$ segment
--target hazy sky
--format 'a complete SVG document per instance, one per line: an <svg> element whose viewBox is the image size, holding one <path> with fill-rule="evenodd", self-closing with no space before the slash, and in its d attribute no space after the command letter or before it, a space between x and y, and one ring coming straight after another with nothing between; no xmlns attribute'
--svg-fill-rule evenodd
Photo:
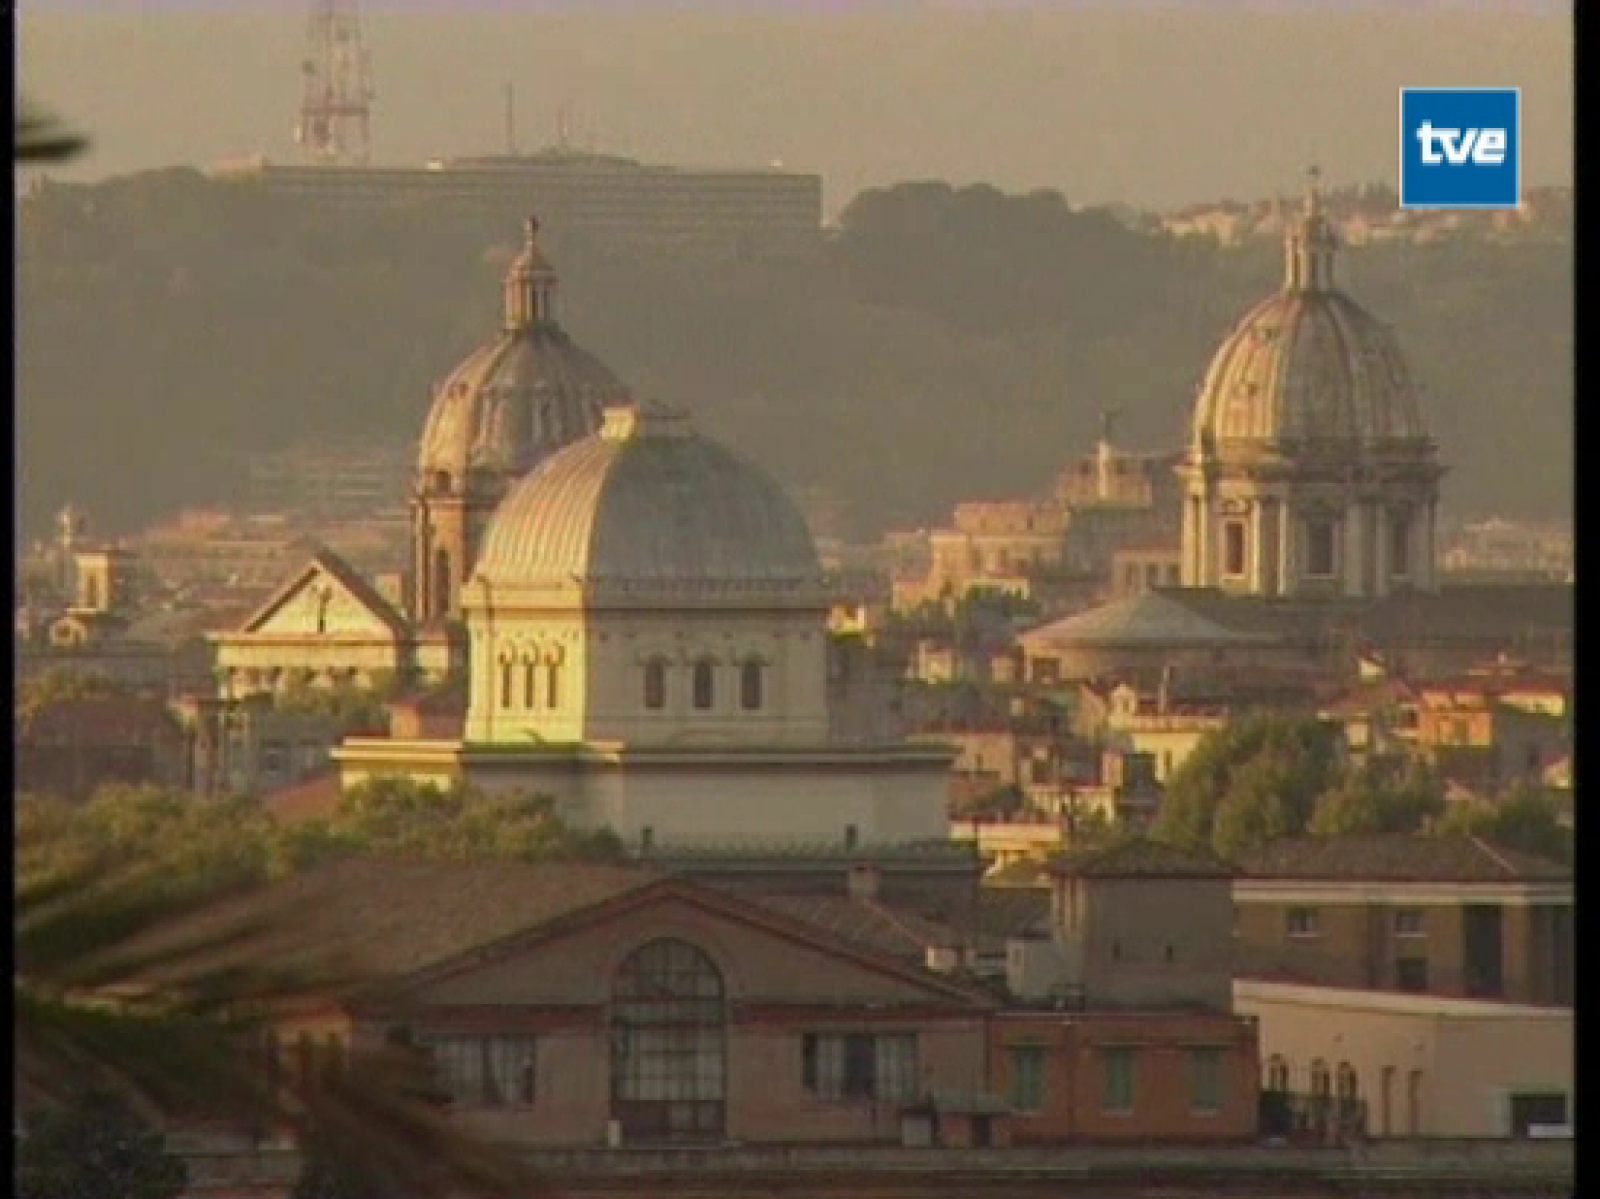
<svg viewBox="0 0 1600 1199"><path fill-rule="evenodd" d="M1230 196L1249 198L1297 188L1301 167L1315 155L1330 182L1396 179L1398 88L1404 85L1522 87L1525 184L1571 183L1573 54L1570 7L1557 3L1167 3L777 3L583 3L530 0L469 3L371 0L361 7L374 73L373 137L376 162L413 165L433 156L503 150L505 84L514 84L521 149L553 142L560 108L570 109L573 141L654 161L702 165L783 164L823 174L831 213L863 187L916 178L991 182L1010 190L1056 187L1075 204L1118 200L1158 208ZM19 72L23 91L94 136L94 151L65 174L83 178L256 154L291 162L308 5L304 0L138 3L133 0L36 0L20 5Z"/></svg>

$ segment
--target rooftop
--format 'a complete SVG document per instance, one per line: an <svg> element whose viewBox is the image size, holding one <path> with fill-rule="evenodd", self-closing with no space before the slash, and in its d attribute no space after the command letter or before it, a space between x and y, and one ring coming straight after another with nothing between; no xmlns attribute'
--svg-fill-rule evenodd
<svg viewBox="0 0 1600 1199"><path fill-rule="evenodd" d="M1286 839L1271 843L1241 861L1242 877L1257 880L1279 879L1309 881L1502 883L1572 881L1573 871L1568 867L1495 845L1476 837L1454 837L1402 834Z"/></svg>

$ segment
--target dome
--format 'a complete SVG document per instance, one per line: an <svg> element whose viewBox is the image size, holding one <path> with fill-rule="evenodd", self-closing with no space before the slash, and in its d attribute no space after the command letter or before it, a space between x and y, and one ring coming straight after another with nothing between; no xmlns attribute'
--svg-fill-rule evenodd
<svg viewBox="0 0 1600 1199"><path fill-rule="evenodd" d="M1206 373L1195 412L1193 436L1198 443L1258 442L1273 443L1332 442L1374 447L1387 443L1419 443L1427 440L1414 386L1398 345L1392 333L1334 286L1332 267L1336 241L1313 188L1287 239L1285 284L1281 290L1249 312L1217 350Z"/></svg>
<svg viewBox="0 0 1600 1199"><path fill-rule="evenodd" d="M626 397L626 389L602 363L574 343L555 320L553 310L556 276L536 244L537 222L529 218L526 245L505 278L505 324L499 337L474 351L439 386L421 438L418 465L425 479L443 474L454 480L479 472L515 477L525 473L551 452L585 436L598 427L603 408Z"/></svg>
<svg viewBox="0 0 1600 1199"><path fill-rule="evenodd" d="M683 413L657 404L608 408L600 432L545 459L501 502L485 534L476 577L493 585L596 584L648 589L652 584L805 593L820 585L821 565L806 520L784 491L759 468L694 431Z"/></svg>

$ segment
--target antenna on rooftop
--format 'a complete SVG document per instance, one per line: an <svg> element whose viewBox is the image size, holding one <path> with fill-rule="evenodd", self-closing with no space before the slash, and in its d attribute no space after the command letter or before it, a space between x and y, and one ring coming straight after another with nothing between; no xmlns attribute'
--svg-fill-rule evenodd
<svg viewBox="0 0 1600 1199"><path fill-rule="evenodd" d="M302 61L303 93L296 140L310 160L326 164L366 163L370 155L370 103L374 95L370 80L370 57L363 44L357 0L313 0L308 25L306 58Z"/></svg>

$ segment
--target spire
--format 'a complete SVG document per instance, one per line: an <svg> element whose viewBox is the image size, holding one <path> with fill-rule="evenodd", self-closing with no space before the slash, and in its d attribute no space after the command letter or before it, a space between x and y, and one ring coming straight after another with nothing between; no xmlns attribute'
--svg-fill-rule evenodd
<svg viewBox="0 0 1600 1199"><path fill-rule="evenodd" d="M1301 214L1286 229L1285 258L1285 286L1286 290L1305 291L1331 290L1333 286L1333 256L1338 244L1330 223L1323 213L1320 188L1320 170L1314 165L1307 170L1307 180Z"/></svg>
<svg viewBox="0 0 1600 1199"><path fill-rule="evenodd" d="M506 330L515 332L554 321L554 304L557 276L553 268L543 255L537 243L539 221L531 214L525 222L525 246L508 271L504 285Z"/></svg>

